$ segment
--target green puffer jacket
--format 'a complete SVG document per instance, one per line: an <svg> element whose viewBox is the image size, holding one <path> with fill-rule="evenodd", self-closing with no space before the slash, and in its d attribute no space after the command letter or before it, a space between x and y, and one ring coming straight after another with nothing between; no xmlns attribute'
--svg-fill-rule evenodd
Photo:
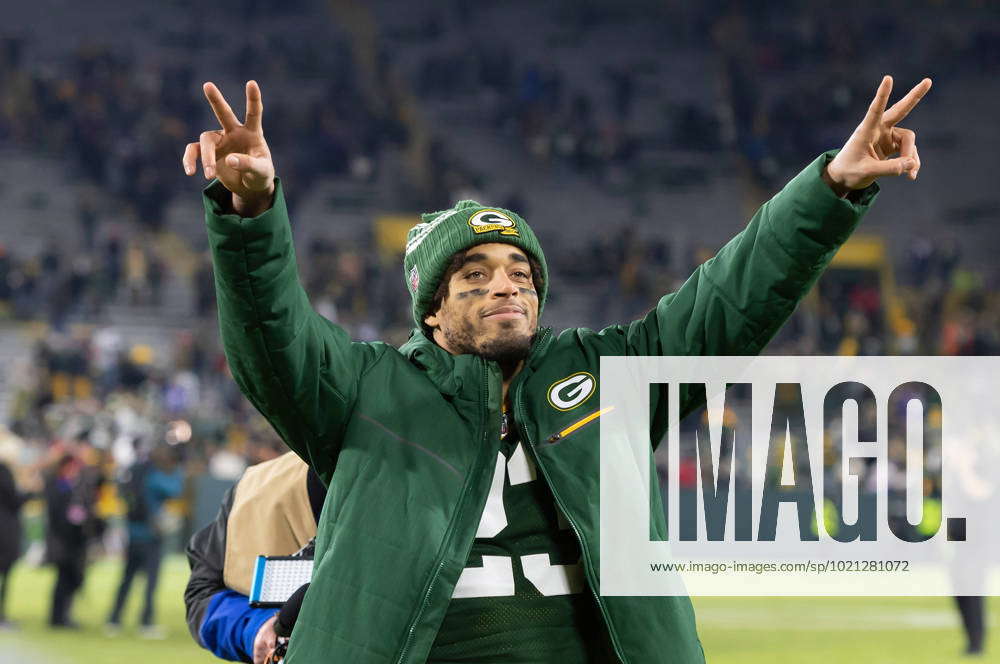
<svg viewBox="0 0 1000 664"><path fill-rule="evenodd" d="M291 640L288 664L424 663L469 553L489 491L499 445L501 374L496 364L471 355L452 356L418 332L402 347L350 341L346 332L315 312L299 282L289 223L279 182L273 207L255 219L227 214L229 193L217 181L206 189L207 228L214 261L221 333L231 370L240 388L294 450L314 467L329 489L319 528L313 580ZM745 229L642 319L601 330L540 331L524 367L510 388L522 439L580 541L585 572L622 662L686 664L704 661L690 601L685 597L600 597L598 532L599 426L585 426L555 437L599 408L599 391L570 409L558 409L548 397L552 386L580 371L598 376L601 355L746 355L758 353L781 326L858 223L877 193L876 186L840 200L820 178L833 152L820 156L756 213ZM661 509L653 509L653 529L663 538L666 529ZM662 438L662 425L653 424L652 441Z"/></svg>

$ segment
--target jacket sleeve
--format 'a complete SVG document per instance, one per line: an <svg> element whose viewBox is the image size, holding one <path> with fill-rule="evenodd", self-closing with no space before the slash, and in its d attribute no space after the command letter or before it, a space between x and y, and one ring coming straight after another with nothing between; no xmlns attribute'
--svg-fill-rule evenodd
<svg viewBox="0 0 1000 664"><path fill-rule="evenodd" d="M837 152L832 150L816 159L755 213L746 227L720 250L716 256L698 267L677 292L664 296L650 313L627 326L627 353L637 355L756 355L781 327L855 228L877 194L877 185L873 185L853 197L856 202L838 197L821 178L822 170Z"/></svg>
<svg viewBox="0 0 1000 664"><path fill-rule="evenodd" d="M876 183L841 200L822 179L821 172L838 151L830 151L817 158L754 214L747 226L721 249L716 256L698 267L677 292L665 295L646 316L625 326L612 326L625 335L626 355L756 355L782 326L868 210L879 190ZM698 404L681 403L682 414Z"/></svg>
<svg viewBox="0 0 1000 664"><path fill-rule="evenodd" d="M265 622L277 614L277 609L254 608L250 607L248 597L234 591L228 590L213 595L207 608L199 634L199 642L207 649L221 659L230 661L253 662L253 646L258 631Z"/></svg>
<svg viewBox="0 0 1000 664"><path fill-rule="evenodd" d="M242 218L231 212L231 195L217 180L205 190L206 223L213 260L221 337L233 378L250 401L265 416L287 444L328 483L338 451L341 433L353 406L361 373L385 350L385 346L351 342L346 332L314 311L299 280L294 247L280 180L276 180L274 206L256 218Z"/></svg>
<svg viewBox="0 0 1000 664"><path fill-rule="evenodd" d="M262 625L277 612L273 609L254 608L249 605L249 598L224 586L224 565L228 520L236 489L232 488L226 494L215 520L197 532L192 538L186 550L191 572L184 595L187 623L191 634L198 644L220 658L229 661L251 662L254 638Z"/></svg>
<svg viewBox="0 0 1000 664"><path fill-rule="evenodd" d="M206 647L199 636L206 612L214 596L227 590L224 583L224 566L228 520L235 493L235 487L228 489L215 519L193 535L186 549L190 570L189 580L184 593L187 624L194 639L203 647Z"/></svg>

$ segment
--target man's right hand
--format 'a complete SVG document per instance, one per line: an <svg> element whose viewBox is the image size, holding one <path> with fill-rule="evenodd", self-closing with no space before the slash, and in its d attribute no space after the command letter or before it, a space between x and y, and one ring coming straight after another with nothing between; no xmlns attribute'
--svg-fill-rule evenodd
<svg viewBox="0 0 1000 664"><path fill-rule="evenodd" d="M206 179L218 178L233 195L233 207L241 217L254 217L267 210L272 205L275 173L269 150L263 135L261 122L263 106L260 89L254 80L246 83L246 121L241 124L217 87L212 82L206 82L203 87L205 95L222 128L218 130L202 132L198 142L187 144L182 160L185 173L190 176L195 174L199 158Z"/></svg>
<svg viewBox="0 0 1000 664"><path fill-rule="evenodd" d="M274 626L277 618L277 614L274 615L259 628L254 641L253 651L252 655L253 659L253 664L266 664L271 661L271 655L275 650L277 643L277 638Z"/></svg>

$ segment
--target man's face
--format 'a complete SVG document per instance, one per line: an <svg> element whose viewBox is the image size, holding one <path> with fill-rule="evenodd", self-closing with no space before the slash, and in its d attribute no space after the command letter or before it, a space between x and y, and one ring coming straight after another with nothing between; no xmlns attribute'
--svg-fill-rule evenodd
<svg viewBox="0 0 1000 664"><path fill-rule="evenodd" d="M458 268L449 278L447 293L437 311L427 316L424 322L433 329L434 342L452 354L475 354L497 361L517 361L526 357L537 328L538 314L538 296L528 258L520 248L504 243L488 243L475 246L467 250Z"/></svg>

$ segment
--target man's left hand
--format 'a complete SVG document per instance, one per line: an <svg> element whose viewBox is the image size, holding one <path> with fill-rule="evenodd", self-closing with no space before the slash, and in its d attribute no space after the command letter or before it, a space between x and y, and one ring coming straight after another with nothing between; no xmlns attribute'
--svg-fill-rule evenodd
<svg viewBox="0 0 1000 664"><path fill-rule="evenodd" d="M915 180L921 165L915 142L915 133L911 130L897 126L919 102L930 88L932 83L929 78L925 78L890 108L886 109L893 82L891 76L885 76L880 85L865 117L840 151L828 165L823 174L824 179L838 195L844 196L852 190L865 189L881 176L899 176L906 172L911 180ZM899 156L894 158L889 157L898 152Z"/></svg>

